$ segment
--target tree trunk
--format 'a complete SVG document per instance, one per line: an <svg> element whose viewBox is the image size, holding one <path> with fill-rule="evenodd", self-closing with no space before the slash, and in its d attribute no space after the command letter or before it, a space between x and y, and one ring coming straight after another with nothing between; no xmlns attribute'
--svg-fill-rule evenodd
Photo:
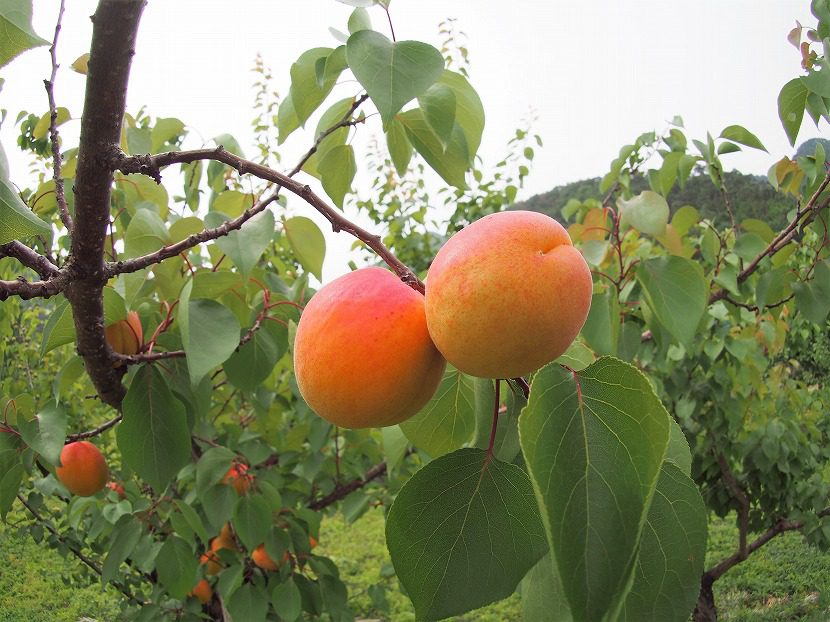
<svg viewBox="0 0 830 622"><path fill-rule="evenodd" d="M701 577L701 585L698 600L694 611L693 618L694 622L717 622L717 610L715 604L713 589L714 579L707 573Z"/></svg>

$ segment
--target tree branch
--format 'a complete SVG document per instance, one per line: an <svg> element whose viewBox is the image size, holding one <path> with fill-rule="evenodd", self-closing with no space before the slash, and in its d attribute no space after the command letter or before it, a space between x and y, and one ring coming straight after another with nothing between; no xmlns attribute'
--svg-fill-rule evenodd
<svg viewBox="0 0 830 622"><path fill-rule="evenodd" d="M308 508L317 511L329 506L344 498L353 492L365 486L372 481L381 477L387 473L387 463L381 462L368 470L363 478L359 478L340 486L338 486L329 494L319 499L308 504Z"/></svg>
<svg viewBox="0 0 830 622"><path fill-rule="evenodd" d="M56 200L62 221L67 230L71 234L73 230L73 224L65 197L64 183L61 174L62 163L57 126L57 109L54 94L54 86L58 67L56 53L56 48L63 15L65 1L61 0L53 41L50 50L52 69L50 78L44 82L49 104L50 116L50 136L53 158L53 175L55 186Z"/></svg>
<svg viewBox="0 0 830 622"><path fill-rule="evenodd" d="M246 160L227 151L221 146L213 149L203 149L187 151L170 152L154 155L128 156L119 150L111 151L112 155L111 165L113 170L119 170L124 173L142 173L159 181L161 169L172 164L193 162L206 159L219 161L232 167L242 174L251 174L259 178L274 183L300 197L324 216L330 223L335 232L344 231L361 240L386 262L403 282L420 292L424 293L424 286L412 270L400 261L382 242L380 236L371 233L345 218L340 212L329 206L326 202L313 192L309 186L296 181L286 175L252 161Z"/></svg>
<svg viewBox="0 0 830 622"><path fill-rule="evenodd" d="M113 366L114 359L105 339L102 290L107 280L104 258L104 246L110 214L110 200L113 175L108 156L119 143L131 62L134 54L138 27L145 0L101 0L93 17L93 29L80 138L76 179L74 187L76 212L69 260L66 269L71 276L65 294L71 305L76 329L78 354L84 359L86 369L101 399L118 409L125 393L121 380L125 368Z"/></svg>
<svg viewBox="0 0 830 622"><path fill-rule="evenodd" d="M66 443L68 443L95 437L112 428L120 422L123 416L119 415L95 428L87 431L69 435L66 438Z"/></svg>
<svg viewBox="0 0 830 622"><path fill-rule="evenodd" d="M47 280L56 276L60 272L59 268L46 258L27 246L16 240L4 244L0 245L0 258L5 257L11 257L16 259L25 266L35 271L42 279Z"/></svg>
<svg viewBox="0 0 830 622"><path fill-rule="evenodd" d="M68 280L65 274L62 274L57 277L46 281L39 281L29 282L23 277L10 281L0 281L0 301L4 301L10 296L16 296L24 300L36 298L48 298L62 292L67 286Z"/></svg>

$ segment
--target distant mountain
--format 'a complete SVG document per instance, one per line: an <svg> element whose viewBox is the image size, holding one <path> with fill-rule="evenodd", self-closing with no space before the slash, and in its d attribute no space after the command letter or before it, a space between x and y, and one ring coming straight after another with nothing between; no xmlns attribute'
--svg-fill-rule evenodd
<svg viewBox="0 0 830 622"><path fill-rule="evenodd" d="M737 172L726 172L724 179L736 220L739 222L747 218L755 218L765 221L774 229L786 225L786 214L795 206L795 201L779 194L771 187L765 176L747 175ZM710 219L719 227L730 224L722 195L705 174L690 177L682 190L677 185L667 197L672 213L684 205L691 205L698 209L702 217ZM538 211L561 220L561 208L572 198L582 201L591 198L602 200L599 190L600 178L593 178L556 187L549 191L532 197L521 203L516 204L511 208ZM631 182L632 191L636 194L649 188L645 178L638 177Z"/></svg>

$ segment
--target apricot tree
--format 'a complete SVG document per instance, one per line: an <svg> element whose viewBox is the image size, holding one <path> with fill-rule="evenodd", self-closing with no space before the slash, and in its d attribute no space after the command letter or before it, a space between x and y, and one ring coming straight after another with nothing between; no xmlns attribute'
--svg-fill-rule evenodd
<svg viewBox="0 0 830 622"><path fill-rule="evenodd" d="M751 219L719 229L688 206L671 213L664 197L694 174L709 174L733 215L721 157L741 148L764 149L760 139L738 124L691 143L678 120L665 134L647 133L623 148L603 182L601 200L568 203L551 242L528 216L513 237L486 232L508 264L490 275L494 294L512 276L522 276L499 296L465 298L465 290L487 263L475 235L504 217L479 219L512 204L533 153L531 132L518 130L511 157L489 174L476 161L484 125L483 106L466 76L466 49L455 45L450 26L443 51L423 42L395 40L388 1L348 0L355 7L337 47L312 47L292 64L288 94L278 99L261 64L255 106L259 158L248 159L229 134L193 149L182 148L188 132L182 120L126 113L125 98L144 0L100 0L88 56L75 63L87 83L78 148L62 145L59 127L73 114L54 100L61 7L51 47L53 71L46 83L47 113L19 115L20 147L34 156L40 185L19 191L0 156L0 327L4 336L0 436L0 515L17 505L32 518L30 533L80 561L123 594L128 619L347 620L353 617L337 564L314 551L323 514L337 509L352 521L374 503L387 508L386 539L396 574L420 619L435 620L470 611L521 590L526 620L685 620L696 606L699 620L714 616L712 582L780 532L798 529L820 547L829 543L826 390L799 382L792 361L776 359L792 326L825 323L830 306L826 153L775 162L769 180L794 200L789 222L780 232ZM806 110L816 123L828 119L830 11L826 0L812 1L818 26L791 32L806 73L785 85L778 102L784 129L794 144ZM314 294L309 276L320 281L325 237L295 206L321 213L335 231L353 235L368 263L384 262L328 284L337 295ZM81 498L61 476L63 450L91 440L105 449L113 478L106 491ZM0 19L9 37L0 44L0 64L46 42L31 30L31 2L0 0ZM736 509L741 533L735 555L704 571L707 506L721 513ZM375 178L369 198L351 191L359 160L349 138L366 126L385 136L368 157ZM466 360L518 352L528 368L477 366L473 373L513 378L478 378L443 364L431 342L464 369ZM316 117L308 149L293 168L281 173L274 150ZM429 167L449 186L440 192L453 209L446 220L434 222L421 178ZM409 317L426 290L428 333L417 334ZM565 259L552 274L532 264L558 245ZM347 199L378 225L374 233L346 218ZM366 321L375 310L393 314L400 325L378 329ZM439 254L426 287L421 278L447 238L463 252ZM633 196L631 179L646 175L651 189ZM535 320L553 310L563 334ZM335 87L352 91L330 104ZM530 306L533 321L513 324ZM371 591L381 609L384 587ZM416 351L421 363L401 366Z"/></svg>

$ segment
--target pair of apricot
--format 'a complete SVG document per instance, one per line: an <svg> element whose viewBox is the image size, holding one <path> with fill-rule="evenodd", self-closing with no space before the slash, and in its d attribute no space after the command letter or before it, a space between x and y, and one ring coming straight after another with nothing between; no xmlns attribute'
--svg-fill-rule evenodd
<svg viewBox="0 0 830 622"><path fill-rule="evenodd" d="M574 340L587 318L592 292L591 272L581 254L574 248L567 232L556 220L536 212L512 211L488 215L458 232L438 252L428 272L424 297L384 268L364 268L345 275L322 287L306 306L298 324L294 348L295 375L302 396L316 413L340 427L355 428L395 425L414 415L430 400L440 381L447 361L464 373L485 378L510 378L526 375L560 356Z"/></svg>

